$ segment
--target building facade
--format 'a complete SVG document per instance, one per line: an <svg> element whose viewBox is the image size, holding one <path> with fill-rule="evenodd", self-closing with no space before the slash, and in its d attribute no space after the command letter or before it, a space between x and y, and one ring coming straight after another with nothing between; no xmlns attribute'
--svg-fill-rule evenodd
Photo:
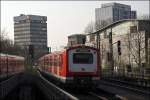
<svg viewBox="0 0 150 100"><path fill-rule="evenodd" d="M133 20L127 19L129 20L122 20L111 24L94 33L90 34L96 37L94 41L93 39L93 43L95 43L99 45L100 52L101 56L101 65L104 69L105 68L113 70L120 69L125 71L123 72L125 72L129 71L129 67L133 70L140 70L150 69L150 29L149 31L150 24L150 20ZM118 41L120 41L120 52L122 53L119 53L118 48ZM120 73L124 73L122 72L120 71Z"/></svg>
<svg viewBox="0 0 150 100"><path fill-rule="evenodd" d="M48 48L47 50L47 25L46 20L47 22L47 18L46 16L30 15L26 15L22 14L19 16L15 16L14 19L14 40L15 45L18 45L24 48L27 48L28 51L30 45L32 45L34 49L34 53L35 57L36 58L42 55L47 52Z"/></svg>
<svg viewBox="0 0 150 100"><path fill-rule="evenodd" d="M80 44L85 44L86 39L86 35L82 34L74 34L69 36L68 37L68 46L72 46Z"/></svg>
<svg viewBox="0 0 150 100"><path fill-rule="evenodd" d="M107 4L102 4L101 8L96 8L95 10L95 14L96 28L97 30L100 29L100 28L112 23L113 22L114 22L124 19L136 19L136 11L131 11L131 7L132 6L123 4L115 3L105 3Z"/></svg>

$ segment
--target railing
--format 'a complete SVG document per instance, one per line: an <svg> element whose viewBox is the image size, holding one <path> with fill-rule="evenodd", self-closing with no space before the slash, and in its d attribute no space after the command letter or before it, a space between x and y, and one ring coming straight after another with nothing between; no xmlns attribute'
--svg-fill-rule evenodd
<svg viewBox="0 0 150 100"><path fill-rule="evenodd" d="M143 74L139 71L126 72L125 70L121 69L120 69L117 71L111 71L111 69L103 69L101 72L101 77L104 78L108 78L121 80L128 81L132 83L134 83L138 85L143 86L150 87L150 74L148 73L143 73Z"/></svg>
<svg viewBox="0 0 150 100"><path fill-rule="evenodd" d="M13 76L6 80L1 82L0 85L0 100L4 99L14 88L18 85L20 81L19 80L20 74L17 74Z"/></svg>
<svg viewBox="0 0 150 100"><path fill-rule="evenodd" d="M79 100L77 98L73 96L61 89L50 82L46 80L46 79L41 76L40 77L36 77L36 85L38 85L38 86L44 93L49 100Z"/></svg>
<svg viewBox="0 0 150 100"><path fill-rule="evenodd" d="M39 88L41 93L45 95L43 96L47 99L45 100L78 100L77 98L64 91L53 84L38 74L28 73L27 72L22 74L17 74L6 80L7 81L2 81L0 84L0 100L6 99L4 98L8 96L9 96L10 93L18 86L20 85L18 84L27 84L31 83L38 87Z"/></svg>

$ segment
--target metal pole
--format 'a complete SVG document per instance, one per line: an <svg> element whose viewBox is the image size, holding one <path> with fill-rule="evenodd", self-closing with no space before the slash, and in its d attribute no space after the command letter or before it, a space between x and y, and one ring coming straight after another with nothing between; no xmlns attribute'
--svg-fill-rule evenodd
<svg viewBox="0 0 150 100"><path fill-rule="evenodd" d="M7 66L7 78L8 76L8 54L6 54L6 58Z"/></svg>
<svg viewBox="0 0 150 100"><path fill-rule="evenodd" d="M96 36L96 40L97 44L96 42L97 45L96 45L99 52L99 56L100 54L99 58L99 62L100 66L99 67L102 65L101 62L101 56L100 43L100 35L97 31ZM102 70L101 69L103 68L100 68L100 77L102 74Z"/></svg>
<svg viewBox="0 0 150 100"><path fill-rule="evenodd" d="M96 39L97 45L97 49L99 49L99 40L98 31L96 34Z"/></svg>
<svg viewBox="0 0 150 100"><path fill-rule="evenodd" d="M113 76L114 63L113 56L113 44L112 40L113 42L112 37L112 29L111 27L111 32L109 33L110 37L109 36L110 40L110 52L111 64L111 75Z"/></svg>
<svg viewBox="0 0 150 100"><path fill-rule="evenodd" d="M1 70L2 68L2 64L1 66L2 62L1 62L0 63L1 63L0 65L0 77L2 72ZM1 54L0 55L0 60L1 61Z"/></svg>
<svg viewBox="0 0 150 100"><path fill-rule="evenodd" d="M45 56L44 58L44 72L45 70Z"/></svg>

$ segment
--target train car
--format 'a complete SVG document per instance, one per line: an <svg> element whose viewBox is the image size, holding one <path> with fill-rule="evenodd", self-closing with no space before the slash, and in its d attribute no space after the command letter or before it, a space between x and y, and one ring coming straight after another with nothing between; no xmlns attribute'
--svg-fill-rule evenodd
<svg viewBox="0 0 150 100"><path fill-rule="evenodd" d="M25 61L24 57L13 55L4 54L0 54L0 76L1 80L3 78L9 77L7 76L12 76L13 75L24 71L24 59Z"/></svg>
<svg viewBox="0 0 150 100"><path fill-rule="evenodd" d="M52 77L61 83L62 83L68 86L78 86L89 87L97 85L97 84L100 79L100 74L99 51L95 48L87 46L82 46L84 45L80 46L69 47L63 51L51 53L44 56L39 59L38 62L39 69L42 73L43 72Z"/></svg>

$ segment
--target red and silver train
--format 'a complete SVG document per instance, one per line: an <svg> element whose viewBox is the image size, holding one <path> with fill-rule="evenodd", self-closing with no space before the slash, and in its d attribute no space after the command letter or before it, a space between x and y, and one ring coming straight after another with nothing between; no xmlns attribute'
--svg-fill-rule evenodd
<svg viewBox="0 0 150 100"><path fill-rule="evenodd" d="M73 86L73 85L78 86L96 86L100 78L100 70L99 55L99 51L95 48L87 46L73 46L75 47L70 47L60 52L56 52L48 54L40 58L38 62L39 70L43 73L47 74L47 75L52 77L57 80L57 81L66 85Z"/></svg>
<svg viewBox="0 0 150 100"><path fill-rule="evenodd" d="M24 71L24 59L25 61L24 57L13 55L4 54L0 54L0 79L5 78L12 75L19 73Z"/></svg>

